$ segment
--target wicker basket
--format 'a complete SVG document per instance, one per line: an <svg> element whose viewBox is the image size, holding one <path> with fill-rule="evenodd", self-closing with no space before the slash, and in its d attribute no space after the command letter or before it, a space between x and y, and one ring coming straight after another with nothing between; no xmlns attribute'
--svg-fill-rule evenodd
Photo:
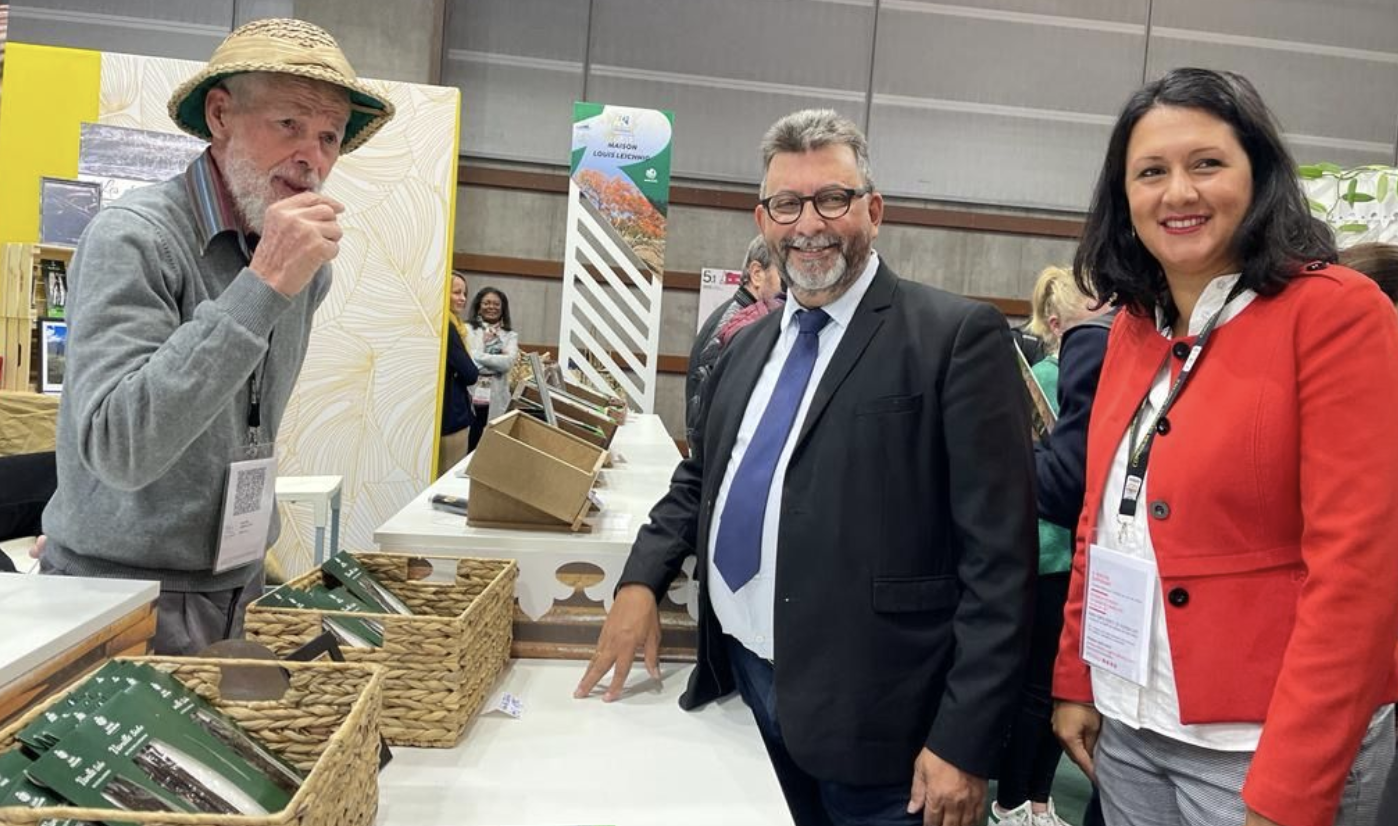
<svg viewBox="0 0 1398 826"><path fill-rule="evenodd" d="M356 664L283 662L275 664L289 671L291 689L279 700L248 702L222 700L218 691L223 669L232 666L268 667L268 661L192 659L145 657L128 659L167 671L308 775L286 809L268 816L139 812L69 807L30 808L0 807L0 826L32 826L51 819L71 819L95 822L110 820L143 824L195 826L367 826L374 822L378 806L379 730L383 669ZM79 683L35 707L0 732L0 753L16 747L16 736L27 724L76 688Z"/></svg>
<svg viewBox="0 0 1398 826"><path fill-rule="evenodd" d="M384 646L376 649L343 648L346 661L386 666L382 731L389 745L450 748L456 744L472 717L480 710L509 656L512 640L514 593L518 570L514 560L419 556L439 565L456 566L455 583L417 581L408 577L408 562L415 556L377 553L354 553L359 563L412 609L414 616L349 614L345 616L370 616L384 625ZM245 635L283 655L321 634L321 611L267 607L255 602L247 609ZM288 585L303 588L319 583L322 572L315 570L289 581Z"/></svg>

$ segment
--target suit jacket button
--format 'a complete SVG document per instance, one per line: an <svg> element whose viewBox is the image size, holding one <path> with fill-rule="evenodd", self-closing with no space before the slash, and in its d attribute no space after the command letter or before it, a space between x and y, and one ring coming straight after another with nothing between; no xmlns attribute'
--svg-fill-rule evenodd
<svg viewBox="0 0 1398 826"><path fill-rule="evenodd" d="M1177 607L1184 607L1189 602L1190 596L1187 590L1181 587L1175 587L1169 591L1167 598L1171 605Z"/></svg>
<svg viewBox="0 0 1398 826"><path fill-rule="evenodd" d="M1176 342L1172 348L1172 352L1173 356L1181 360L1187 357L1191 349L1189 345L1184 342Z"/></svg>
<svg viewBox="0 0 1398 826"><path fill-rule="evenodd" d="M1162 436L1167 435L1170 431L1171 425L1167 417L1161 417L1156 424L1156 430L1157 434Z"/></svg>
<svg viewBox="0 0 1398 826"><path fill-rule="evenodd" d="M1162 500L1156 500L1150 503L1150 514L1154 519L1165 520L1170 514L1170 509L1167 503Z"/></svg>

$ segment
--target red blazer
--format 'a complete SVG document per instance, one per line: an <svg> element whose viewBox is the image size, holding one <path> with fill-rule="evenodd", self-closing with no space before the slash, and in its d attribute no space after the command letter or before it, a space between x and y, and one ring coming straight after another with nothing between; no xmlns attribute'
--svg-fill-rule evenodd
<svg viewBox="0 0 1398 826"><path fill-rule="evenodd" d="M1398 413L1398 322L1392 306L1369 279L1343 267L1311 265L1276 296L1257 298L1244 312L1216 330L1196 373L1168 415L1169 432L1156 437L1149 466L1148 509L1183 724L1256 721L1265 727L1242 794L1249 807L1287 826L1321 826L1332 822L1349 768L1372 714L1398 696L1398 441L1392 425ZM1091 703L1090 671L1080 656L1085 548L1102 506L1107 471L1126 428L1175 340L1160 336L1152 319L1122 312L1111 332L1089 428L1086 491L1054 683L1056 698ZM1172 379L1183 362L1171 356Z"/></svg>

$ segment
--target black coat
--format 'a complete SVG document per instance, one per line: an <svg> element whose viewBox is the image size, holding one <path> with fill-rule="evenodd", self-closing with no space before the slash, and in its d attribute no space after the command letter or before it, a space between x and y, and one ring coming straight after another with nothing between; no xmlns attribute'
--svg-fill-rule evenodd
<svg viewBox="0 0 1398 826"><path fill-rule="evenodd" d="M775 692L785 741L796 762L817 778L852 784L909 783L914 761L923 746L968 772L990 775L1011 713L1017 707L1028 633L1030 594L1037 558L1029 416L1005 321L992 307L901 279L882 264L818 385L785 476L775 588ZM703 429L637 539L620 581L644 583L662 595L686 556L697 552L700 587L699 661L681 704L690 709L732 691L731 671L705 582L712 510L749 397L779 333L783 313L774 313L741 332L724 352L705 393Z"/></svg>
<svg viewBox="0 0 1398 826"><path fill-rule="evenodd" d="M1035 446L1038 510L1040 518L1071 530L1076 530L1083 503L1088 426L1092 407L1104 359L1110 327L1115 316L1114 311L1076 325L1065 332L1059 350L1058 406L1059 416L1053 431Z"/></svg>
<svg viewBox="0 0 1398 826"><path fill-rule="evenodd" d="M442 435L453 434L470 427L473 421L473 412L470 395L470 388L478 379L479 369L470 356L455 326L448 324L448 333L446 373L446 385L443 395Z"/></svg>
<svg viewBox="0 0 1398 826"><path fill-rule="evenodd" d="M688 366L685 393L686 408L685 417L686 441L693 441L693 433L699 425L699 411L703 386L711 374L720 353L718 339L724 321L736 311L756 304L756 298L745 286L740 286L731 297L716 308L699 329L691 349Z"/></svg>

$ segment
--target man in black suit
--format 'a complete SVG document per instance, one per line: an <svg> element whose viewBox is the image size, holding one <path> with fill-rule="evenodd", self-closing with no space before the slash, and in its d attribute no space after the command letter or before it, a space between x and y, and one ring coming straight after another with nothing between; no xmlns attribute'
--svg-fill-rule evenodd
<svg viewBox="0 0 1398 826"><path fill-rule="evenodd" d="M831 110L807 110L779 120L763 139L765 173L756 220L789 287L788 304L739 334L722 357L705 393L704 422L691 452L637 537L594 657L576 695L586 697L609 669L615 673L604 700L619 698L638 646L652 675L658 675L658 602L688 554L696 554L701 603L698 662L681 705L689 709L739 688L755 715L797 824L918 824L968 826L984 822L986 784L1018 697L1037 550L1029 415L1004 319L992 307L898 278L872 249L885 207L871 180L866 140L854 124Z"/></svg>

